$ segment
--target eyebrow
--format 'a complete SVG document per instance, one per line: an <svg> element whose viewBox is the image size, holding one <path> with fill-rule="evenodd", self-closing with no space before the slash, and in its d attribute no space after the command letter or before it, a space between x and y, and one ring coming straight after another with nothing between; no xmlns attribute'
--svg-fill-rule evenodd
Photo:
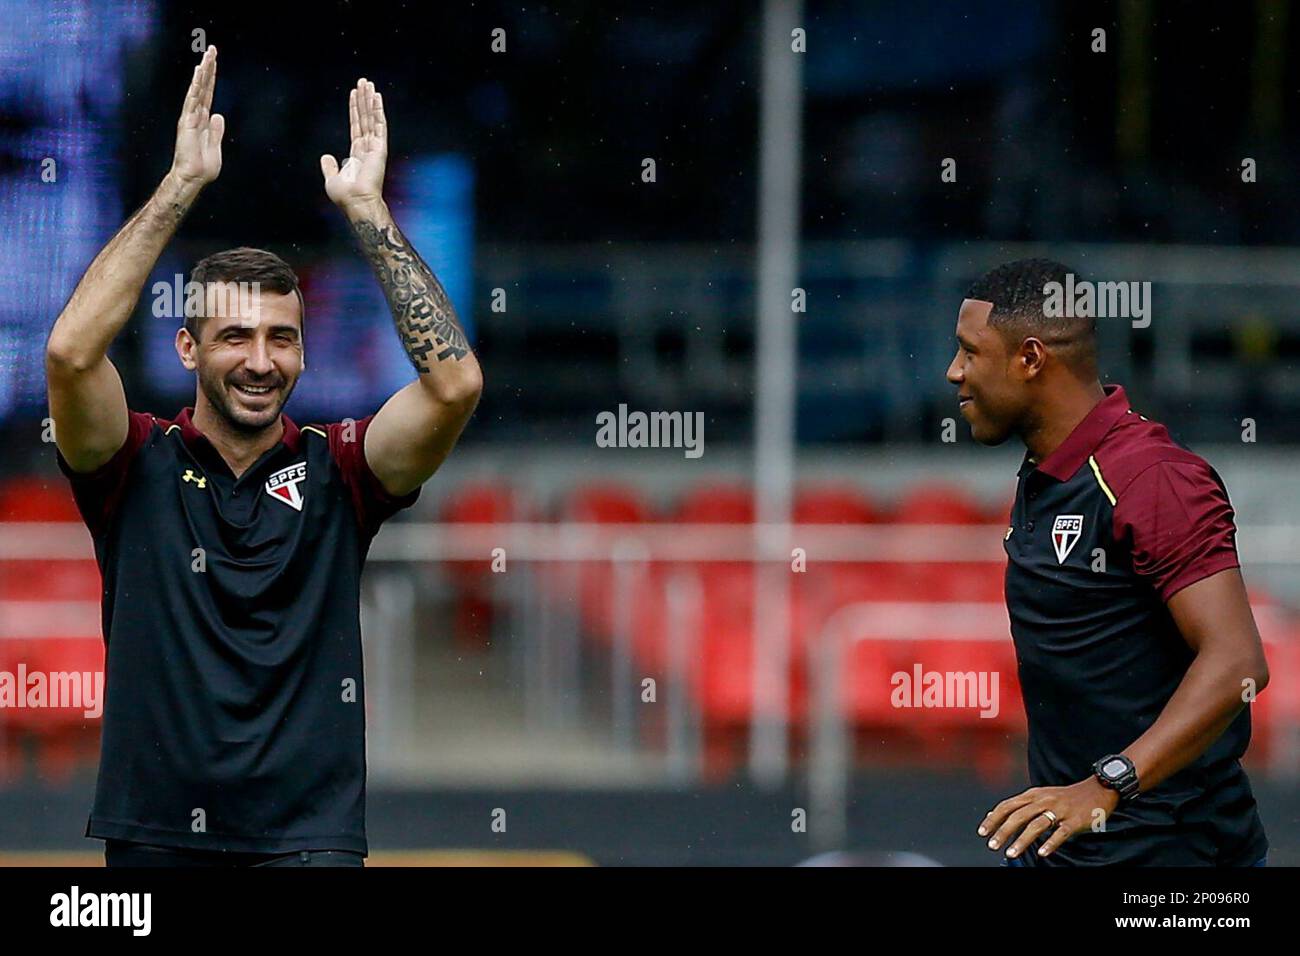
<svg viewBox="0 0 1300 956"><path fill-rule="evenodd" d="M298 336L299 330L295 325L287 324L272 325L267 327L270 333L288 332ZM220 331L219 335L225 335L238 332L241 333L252 331L250 327L242 325L231 325Z"/></svg>

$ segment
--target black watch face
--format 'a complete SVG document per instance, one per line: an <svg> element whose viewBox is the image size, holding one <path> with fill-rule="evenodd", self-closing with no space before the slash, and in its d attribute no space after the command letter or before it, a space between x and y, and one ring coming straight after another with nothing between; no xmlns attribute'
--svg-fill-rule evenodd
<svg viewBox="0 0 1300 956"><path fill-rule="evenodd" d="M1125 772L1127 768L1126 763L1119 759L1113 759L1103 764L1102 769L1103 774L1109 778L1116 779L1122 776Z"/></svg>

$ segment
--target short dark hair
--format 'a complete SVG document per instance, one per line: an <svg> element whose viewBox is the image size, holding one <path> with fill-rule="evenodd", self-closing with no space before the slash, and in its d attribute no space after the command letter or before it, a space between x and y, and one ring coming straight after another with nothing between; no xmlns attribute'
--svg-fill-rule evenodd
<svg viewBox="0 0 1300 956"><path fill-rule="evenodd" d="M272 252L250 247L239 247L218 252L201 259L191 270L191 281L203 286L209 283L234 282L258 282L261 289L280 294L296 293L300 306L300 321L305 339L305 304L296 274L287 262ZM187 310L184 326L197 340L201 333L201 328L205 315L189 315Z"/></svg>
<svg viewBox="0 0 1300 956"><path fill-rule="evenodd" d="M1096 368L1096 322L1093 316L1048 316L1046 284L1054 282L1064 287L1071 269L1057 261L1045 258L1027 258L1003 264L990 271L974 282L967 291L966 298L990 302L992 307L988 322L990 326L998 329L1011 346L1018 346L1025 337L1032 336L1043 340L1070 366L1084 371ZM1080 280L1078 273L1074 273L1076 282Z"/></svg>

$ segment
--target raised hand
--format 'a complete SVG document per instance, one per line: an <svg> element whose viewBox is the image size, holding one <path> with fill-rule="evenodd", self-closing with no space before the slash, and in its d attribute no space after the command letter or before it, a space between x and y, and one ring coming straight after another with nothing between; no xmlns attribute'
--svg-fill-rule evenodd
<svg viewBox="0 0 1300 956"><path fill-rule="evenodd" d="M371 82L361 77L349 97L351 149L341 168L333 155L321 155L320 162L327 194L332 201L341 207L358 206L382 200L382 188L387 156L387 128L382 99Z"/></svg>
<svg viewBox="0 0 1300 956"><path fill-rule="evenodd" d="M221 142L225 129L224 116L210 113L215 85L217 51L215 46L209 46L194 71L177 126L177 133L172 173L186 183L204 185L216 179L221 169Z"/></svg>

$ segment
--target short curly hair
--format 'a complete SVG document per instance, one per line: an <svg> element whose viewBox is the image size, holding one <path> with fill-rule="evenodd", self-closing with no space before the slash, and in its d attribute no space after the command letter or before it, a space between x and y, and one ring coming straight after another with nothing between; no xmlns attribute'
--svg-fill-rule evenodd
<svg viewBox="0 0 1300 956"><path fill-rule="evenodd" d="M1073 270L1059 262L1045 258L1027 258L1003 264L986 273L969 287L965 298L989 302L993 305L988 321L990 327L999 329L1010 346L1018 346L1027 336L1041 339L1064 361L1071 366L1095 370L1097 355L1095 317L1089 316L1049 315L1046 308L1047 292L1044 286L1054 282L1064 287ZM1081 278L1074 272L1076 283Z"/></svg>
<svg viewBox="0 0 1300 956"><path fill-rule="evenodd" d="M191 269L191 281L202 286L213 282L258 282L260 288L279 294L296 293L300 306L300 320L305 340L305 305L297 276L291 267L279 256L266 250L250 247L239 247L217 252L202 259ZM197 341L200 337L205 315L190 315L187 309L184 326Z"/></svg>

